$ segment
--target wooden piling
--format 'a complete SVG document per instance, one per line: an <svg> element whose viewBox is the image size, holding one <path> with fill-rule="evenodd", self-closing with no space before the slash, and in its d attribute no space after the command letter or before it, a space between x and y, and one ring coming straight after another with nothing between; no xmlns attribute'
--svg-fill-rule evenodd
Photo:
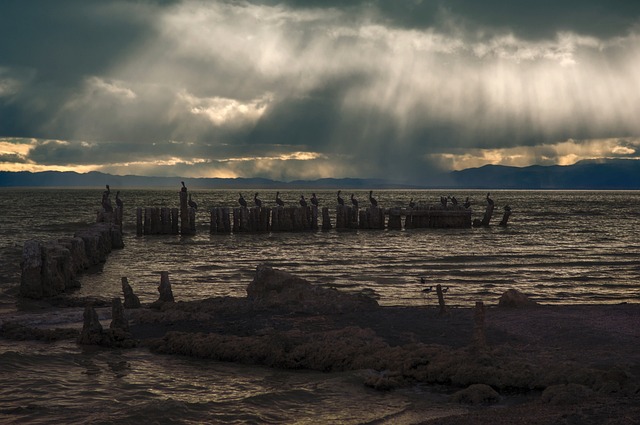
<svg viewBox="0 0 640 425"><path fill-rule="evenodd" d="M488 203L487 206L486 210L481 223L482 226L489 226L492 216L494 208L494 204L492 203Z"/></svg>
<svg viewBox="0 0 640 425"><path fill-rule="evenodd" d="M175 235L179 234L179 212L178 208L171 208L170 213L171 211L171 234L175 234Z"/></svg>
<svg viewBox="0 0 640 425"><path fill-rule="evenodd" d="M196 232L196 214L197 210L194 208L189 207L189 226L190 234L195 234Z"/></svg>
<svg viewBox="0 0 640 425"><path fill-rule="evenodd" d="M506 226L508 222L508 220L511 214L511 210L509 209L505 209L502 219L499 224L501 226Z"/></svg>
<svg viewBox="0 0 640 425"><path fill-rule="evenodd" d="M142 209L143 208L140 207L136 208L136 235L138 236L142 236L143 234L143 218Z"/></svg>
<svg viewBox="0 0 640 425"><path fill-rule="evenodd" d="M389 213L388 228L391 230L399 230L402 228L401 215L401 208L397 207L389 209Z"/></svg>
<svg viewBox="0 0 640 425"><path fill-rule="evenodd" d="M179 193L180 197L180 233L184 235L191 234L191 227L189 219L190 218L189 213L188 199L188 195L187 191L182 191Z"/></svg>
<svg viewBox="0 0 640 425"><path fill-rule="evenodd" d="M161 229L162 234L171 234L172 230L171 212L169 208L163 206L160 210L161 227L162 231Z"/></svg>
<svg viewBox="0 0 640 425"><path fill-rule="evenodd" d="M322 230L329 230L332 228L331 219L329 213L329 208L327 207L322 207Z"/></svg>
<svg viewBox="0 0 640 425"><path fill-rule="evenodd" d="M446 307L443 292L441 285L442 284L438 284L437 283L436 288L438 299L440 309L439 311L439 315L443 315L446 314Z"/></svg>

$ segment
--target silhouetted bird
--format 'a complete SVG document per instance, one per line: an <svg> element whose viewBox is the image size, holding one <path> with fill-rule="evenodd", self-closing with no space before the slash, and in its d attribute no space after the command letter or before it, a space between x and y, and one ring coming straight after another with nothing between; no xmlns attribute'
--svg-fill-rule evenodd
<svg viewBox="0 0 640 425"><path fill-rule="evenodd" d="M198 208L198 206L196 202L192 200L191 195L190 193L189 196L188 203L189 207L196 209Z"/></svg>
<svg viewBox="0 0 640 425"><path fill-rule="evenodd" d="M487 194L486 198L489 205L494 205L494 201L490 198L490 193L487 193Z"/></svg>
<svg viewBox="0 0 640 425"><path fill-rule="evenodd" d="M254 198L255 205L258 207L260 207L262 206L262 202L258 197L258 193L255 193Z"/></svg>
<svg viewBox="0 0 640 425"><path fill-rule="evenodd" d="M354 196L354 194L351 194L351 201L353 205L357 208L358 208L358 201Z"/></svg>
<svg viewBox="0 0 640 425"><path fill-rule="evenodd" d="M447 203L448 201L447 197L441 196L440 199L442 205L445 209L447 207Z"/></svg>
<svg viewBox="0 0 640 425"><path fill-rule="evenodd" d="M118 192L117 190L115 199L117 207L121 209L123 208L123 202L119 197L119 190Z"/></svg>
<svg viewBox="0 0 640 425"><path fill-rule="evenodd" d="M319 205L319 201L315 193L312 193L311 202L313 205L317 207Z"/></svg>
<svg viewBox="0 0 640 425"><path fill-rule="evenodd" d="M110 194L110 187L107 183L106 185L106 189L105 193L107 194L108 197Z"/></svg>
<svg viewBox="0 0 640 425"><path fill-rule="evenodd" d="M425 288L420 291L426 293L433 291L431 290L433 290L433 286L429 286L428 288Z"/></svg>
<svg viewBox="0 0 640 425"><path fill-rule="evenodd" d="M442 292L445 293L447 293L449 289L448 287L444 287L443 289L442 287Z"/></svg>
<svg viewBox="0 0 640 425"><path fill-rule="evenodd" d="M282 207L284 206L284 202L279 196L279 192L276 193L276 198L275 200L277 205Z"/></svg>
<svg viewBox="0 0 640 425"><path fill-rule="evenodd" d="M105 212L113 212L113 208L111 202L109 198L109 193L110 192L107 191L103 192L101 203Z"/></svg>
<svg viewBox="0 0 640 425"><path fill-rule="evenodd" d="M456 198L454 197L456 196L452 196L451 199L452 204L455 206L457 206L458 202Z"/></svg>
<svg viewBox="0 0 640 425"><path fill-rule="evenodd" d="M466 197L466 199L463 205L463 206L465 206L463 207L468 209L469 208L471 204L469 200L469 197Z"/></svg>
<svg viewBox="0 0 640 425"><path fill-rule="evenodd" d="M238 201L239 203L242 207L247 207L247 203L245 199L241 193L239 193L240 197Z"/></svg>
<svg viewBox="0 0 640 425"><path fill-rule="evenodd" d="M504 208L505 211L511 211L511 207L509 205L505 205Z"/></svg>
<svg viewBox="0 0 640 425"><path fill-rule="evenodd" d="M409 207L409 208L413 209L415 206L416 205L414 201L412 200L415 198L411 198L408 205Z"/></svg>
<svg viewBox="0 0 640 425"><path fill-rule="evenodd" d="M377 207L378 203L376 199L372 197L372 189L369 194L369 200L371 204L372 207Z"/></svg>
<svg viewBox="0 0 640 425"><path fill-rule="evenodd" d="M300 200L299 202L302 207L307 207L307 204L308 206L306 199L305 201L304 195L301 195Z"/></svg>
<svg viewBox="0 0 640 425"><path fill-rule="evenodd" d="M337 194L337 201L339 205L344 205L344 201L342 197L340 196L341 192L340 189Z"/></svg>
<svg viewBox="0 0 640 425"><path fill-rule="evenodd" d="M182 185L181 192L187 192L187 187L185 185L184 181L181 182Z"/></svg>

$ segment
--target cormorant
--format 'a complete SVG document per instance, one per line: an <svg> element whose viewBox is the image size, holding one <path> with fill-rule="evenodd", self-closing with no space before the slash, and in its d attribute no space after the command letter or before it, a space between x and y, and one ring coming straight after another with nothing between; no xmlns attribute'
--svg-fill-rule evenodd
<svg viewBox="0 0 640 425"><path fill-rule="evenodd" d="M372 207L377 207L378 203L376 199L372 197L372 190L370 190L369 196L369 200L370 202Z"/></svg>
<svg viewBox="0 0 640 425"><path fill-rule="evenodd" d="M111 202L109 198L109 194L106 190L103 194L101 203L105 212L113 212L113 208Z"/></svg>
<svg viewBox="0 0 640 425"><path fill-rule="evenodd" d="M275 200L277 205L282 207L284 206L284 202L279 196L279 192L276 193L276 198Z"/></svg>
<svg viewBox="0 0 640 425"><path fill-rule="evenodd" d="M456 198L454 197L456 196L452 196L451 199L452 204L455 206L457 206L458 202Z"/></svg>
<svg viewBox="0 0 640 425"><path fill-rule="evenodd" d="M448 201L447 197L441 196L440 199L441 203L445 209L447 207L447 203Z"/></svg>
<svg viewBox="0 0 640 425"><path fill-rule="evenodd" d="M245 199L241 193L239 193L240 197L238 201L239 203L242 207L247 207L247 203Z"/></svg>
<svg viewBox="0 0 640 425"><path fill-rule="evenodd" d="M487 193L487 194L486 198L489 205L494 205L494 201L490 198L490 193Z"/></svg>
<svg viewBox="0 0 640 425"><path fill-rule="evenodd" d="M317 207L319 204L318 198L317 198L315 193L312 193L311 202L313 205Z"/></svg>
<svg viewBox="0 0 640 425"><path fill-rule="evenodd" d="M344 201L342 197L340 196L341 192L341 190L339 190L337 194L337 200L339 205L344 205Z"/></svg>
<svg viewBox="0 0 640 425"><path fill-rule="evenodd" d="M307 202L304 197L304 195L301 195L300 200L299 202L302 207L307 207Z"/></svg>
<svg viewBox="0 0 640 425"><path fill-rule="evenodd" d="M185 185L184 181L181 182L182 185L181 192L187 192L187 187Z"/></svg>
<svg viewBox="0 0 640 425"><path fill-rule="evenodd" d="M471 204L469 198L470 197L466 197L466 199L463 205L464 207L464 208L468 209L469 208Z"/></svg>
<svg viewBox="0 0 640 425"><path fill-rule="evenodd" d="M115 199L117 207L121 209L123 208L123 202L119 197L119 190L118 192L117 190Z"/></svg>
<svg viewBox="0 0 640 425"><path fill-rule="evenodd" d="M409 207L409 208L413 209L415 206L416 205L414 201L413 202L413 198L411 198L408 205Z"/></svg>
<svg viewBox="0 0 640 425"><path fill-rule="evenodd" d="M504 208L505 211L511 211L511 207L509 205L505 205Z"/></svg>
<svg viewBox="0 0 640 425"><path fill-rule="evenodd" d="M358 202L356 198L355 199L354 194L351 194L351 201L353 205L357 208L358 208Z"/></svg>
<svg viewBox="0 0 640 425"><path fill-rule="evenodd" d="M191 194L189 194L188 203L189 207L196 209L198 208L198 206L196 202L191 199Z"/></svg>
<svg viewBox="0 0 640 425"><path fill-rule="evenodd" d="M258 207L260 207L262 206L262 202L259 198L258 200L258 193L255 193L254 198L255 205Z"/></svg>

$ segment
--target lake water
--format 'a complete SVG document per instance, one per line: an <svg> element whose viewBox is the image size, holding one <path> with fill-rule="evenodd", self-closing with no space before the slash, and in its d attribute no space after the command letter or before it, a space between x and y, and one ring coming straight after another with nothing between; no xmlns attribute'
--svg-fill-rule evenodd
<svg viewBox="0 0 640 425"><path fill-rule="evenodd" d="M375 296L381 305L436 305L434 295L424 295L419 278L424 277L428 286L440 284L449 288L446 297L448 305L470 307L478 300L492 305L506 289L517 288L539 302L551 304L640 302L640 244L637 227L640 222L640 192L537 191L497 191L491 194L496 204L493 225L487 228L335 231L246 234L209 234L209 207L237 205L238 191L190 190L199 207L196 236L135 236L135 207L178 206L178 190L122 190L121 197L125 203L125 249L113 251L101 271L81 277L81 289L68 296L110 298L121 295L121 276L126 276L143 303L156 301L160 271L169 271L174 295L180 301L216 296L244 297L257 265L267 263L322 285ZM70 341L51 343L0 341L0 422L65 423L153 422L194 423L364 423L385 418L391 423L409 423L441 413L436 403L444 396L427 388L418 387L384 394L363 387L359 372L336 374L285 371L155 355L140 349L119 351L80 348ZM17 310L15 294L19 285L21 251L24 240L67 237L95 220L102 189L10 189L0 189L0 321L17 320L35 326L81 326L81 309L50 310ZM406 206L410 198L428 204L437 203L442 195L471 198L474 218L481 218L484 211L486 191L409 191L387 190L374 193L381 207ZM322 206L335 207L335 191L317 191ZM497 226L505 203L514 211L506 227ZM282 191L281 196L287 204L295 205L302 191ZM275 191L259 190L262 201L273 207ZM368 197L364 191L354 191L362 206ZM100 315L108 323L108 310ZM254 191L246 190L247 200Z"/></svg>

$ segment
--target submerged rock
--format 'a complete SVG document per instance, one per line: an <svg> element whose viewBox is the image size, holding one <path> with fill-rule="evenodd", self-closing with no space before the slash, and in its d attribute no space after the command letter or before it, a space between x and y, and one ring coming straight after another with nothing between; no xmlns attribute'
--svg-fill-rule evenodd
<svg viewBox="0 0 640 425"><path fill-rule="evenodd" d="M509 289L499 298L498 305L500 307L516 308L529 307L533 307L539 304L529 299L526 295L515 289Z"/></svg>

